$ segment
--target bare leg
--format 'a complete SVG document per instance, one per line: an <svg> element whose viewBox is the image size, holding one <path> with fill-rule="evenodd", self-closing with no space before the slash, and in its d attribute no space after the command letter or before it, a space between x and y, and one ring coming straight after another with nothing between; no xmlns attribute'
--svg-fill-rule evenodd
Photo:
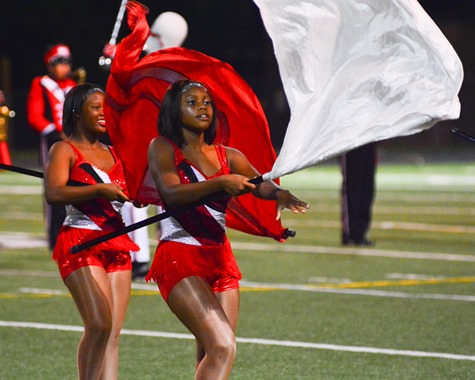
<svg viewBox="0 0 475 380"><path fill-rule="evenodd" d="M217 380L228 379L234 362L236 348L235 337L232 327L218 299L207 282L198 277L188 277L177 284L172 290L168 299L168 305L181 321L194 335L205 353L196 370L195 380L210 379Z"/></svg>
<svg viewBox="0 0 475 380"><path fill-rule="evenodd" d="M237 326L239 313L240 296L239 289L235 289L227 291L218 293L216 295L224 311L234 332Z"/></svg>
<svg viewBox="0 0 475 380"><path fill-rule="evenodd" d="M225 292L215 293L218 299L232 328L233 332L237 331L236 330L238 320L240 299L240 294L239 289L233 289ZM198 366L205 355L204 349L197 340L196 345L196 362Z"/></svg>
<svg viewBox="0 0 475 380"><path fill-rule="evenodd" d="M65 284L68 288L75 302L83 321L85 330L78 347L78 371L79 379L99 379L100 375L105 351L112 327L112 315L111 311L112 297L108 276L102 267L91 266L80 268L68 276L65 280Z"/></svg>
<svg viewBox="0 0 475 380"><path fill-rule="evenodd" d="M131 271L121 271L108 274L112 292L112 329L107 346L106 350L100 380L114 380L118 378L119 346L119 338L125 317L130 297L131 279Z"/></svg>

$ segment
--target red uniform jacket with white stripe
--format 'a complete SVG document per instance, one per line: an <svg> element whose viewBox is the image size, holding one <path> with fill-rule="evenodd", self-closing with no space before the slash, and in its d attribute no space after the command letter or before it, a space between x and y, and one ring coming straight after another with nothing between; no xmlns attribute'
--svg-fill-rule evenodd
<svg viewBox="0 0 475 380"><path fill-rule="evenodd" d="M62 132L62 116L64 100L66 93L78 84L74 80L70 79L60 81L56 81L46 75L34 78L31 85L27 101L27 118L30 125L38 132L44 136L55 130Z"/></svg>

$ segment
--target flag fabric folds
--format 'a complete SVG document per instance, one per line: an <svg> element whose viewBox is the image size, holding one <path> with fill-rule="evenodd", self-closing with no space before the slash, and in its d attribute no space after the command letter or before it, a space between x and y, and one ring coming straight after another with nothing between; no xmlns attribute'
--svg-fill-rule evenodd
<svg viewBox="0 0 475 380"><path fill-rule="evenodd" d="M173 48L160 50L141 58L142 49L150 30L146 19L147 9L137 2L129 2L127 6L127 20L132 33L122 40L118 47L106 88L105 115L111 140L122 162L131 198L141 203L152 204L160 204L160 199L148 170L147 152L150 141L158 135L157 121L162 98L169 85L177 80L186 78L200 81L207 86L215 102L218 119L218 134L215 142L238 149L244 153L254 167L261 173L271 170L276 157L271 141L266 117L256 96L250 87L229 64L196 51L183 48ZM248 194L232 199L228 206L227 217L227 225L231 228L256 235L271 237L279 241L285 240L285 230L279 221L275 220L276 212L276 201L265 201Z"/></svg>
<svg viewBox="0 0 475 380"><path fill-rule="evenodd" d="M272 40L284 88L291 111L291 117L282 148L272 170L264 175L265 179L276 178L302 169L370 142L417 133L429 128L439 121L458 118L460 113L458 94L463 78L462 64L449 42L416 0L253 0L258 5L266 29Z"/></svg>

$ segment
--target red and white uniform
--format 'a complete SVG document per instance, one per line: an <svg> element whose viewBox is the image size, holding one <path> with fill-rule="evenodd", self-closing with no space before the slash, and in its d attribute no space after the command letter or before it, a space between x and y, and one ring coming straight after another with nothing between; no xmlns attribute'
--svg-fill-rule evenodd
<svg viewBox="0 0 475 380"><path fill-rule="evenodd" d="M101 236L121 229L125 227L120 212L123 203L116 201L109 201L103 198L66 206L67 213L63 226L60 231L53 253L53 258L57 261L63 279L73 271L83 266L93 265L105 267L106 271L131 270L130 251L136 251L140 248L125 234L74 254L70 252L72 246L86 242ZM99 183L114 183L126 190L126 185L121 162L117 158L112 147L109 148L115 159L115 164L108 172L104 172L87 162L77 148L70 144L75 153L75 163L70 172L70 180L88 185Z"/></svg>
<svg viewBox="0 0 475 380"><path fill-rule="evenodd" d="M49 149L55 142L61 140L60 132L62 132L62 119L63 107L66 93L77 84L71 79L56 81L49 76L45 75L33 79L27 99L27 118L29 123L40 135L40 146L39 150L40 166L44 168L47 158ZM50 205L45 203L44 208L49 247L53 249L56 242L57 235L64 219L64 206L60 205Z"/></svg>
<svg viewBox="0 0 475 380"><path fill-rule="evenodd" d="M161 233L161 241L171 241L185 244L198 246L213 245L220 245L224 243L227 238L225 233L226 225L226 208L231 196L226 197L179 214L174 217L170 217L160 221ZM230 170L227 164L225 149L223 146L216 146L216 150L220 159L221 165L220 171L211 177L207 177L185 159L181 151L174 144L175 152L175 162L180 179L182 183L199 182L225 174L229 174Z"/></svg>
<svg viewBox="0 0 475 380"><path fill-rule="evenodd" d="M60 81L56 81L47 75L34 78L31 85L27 101L27 116L29 124L41 135L46 135L56 130L62 133L62 115L65 96L69 90L78 84L72 79L67 79Z"/></svg>
<svg viewBox="0 0 475 380"><path fill-rule="evenodd" d="M242 277L226 234L226 208L231 196L226 196L222 198L160 221L161 235L160 242L157 248L152 266L146 280L152 280L158 283L162 295L167 302L169 293L178 282L185 278L192 276L199 276L204 278L212 287L215 292L220 292L238 287L238 282ZM181 183L201 182L222 175L231 173L227 162L225 146L215 145L221 166L220 170L209 178L197 168L187 161L178 147L170 141L174 149L175 163Z"/></svg>

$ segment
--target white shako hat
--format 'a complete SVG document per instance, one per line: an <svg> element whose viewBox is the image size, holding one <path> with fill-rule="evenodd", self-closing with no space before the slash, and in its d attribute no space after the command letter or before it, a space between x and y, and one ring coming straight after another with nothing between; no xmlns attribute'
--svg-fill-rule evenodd
<svg viewBox="0 0 475 380"><path fill-rule="evenodd" d="M157 17L151 27L150 32L151 32L145 44L144 49L147 53L151 53L157 50L181 46L187 36L188 30L188 25L185 19L180 14L173 12L164 12Z"/></svg>

